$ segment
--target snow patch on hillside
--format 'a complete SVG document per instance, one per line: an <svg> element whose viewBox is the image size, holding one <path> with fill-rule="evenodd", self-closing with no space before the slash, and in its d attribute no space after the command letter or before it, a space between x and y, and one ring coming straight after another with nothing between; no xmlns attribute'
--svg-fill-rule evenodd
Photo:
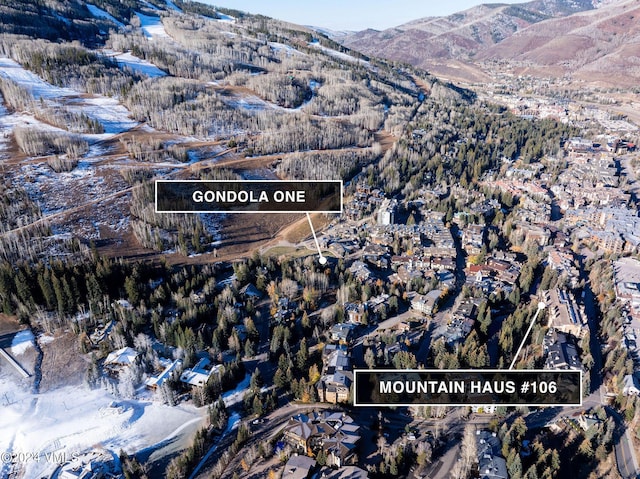
<svg viewBox="0 0 640 479"><path fill-rule="evenodd" d="M110 191L103 178L96 175L96 169L84 164L82 168L75 168L69 172L56 173L44 163L35 164L31 163L23 165L21 170L24 181L23 186L32 198L37 201L41 210L45 216L61 212L80 204L86 203L93 198L99 198L108 195Z"/></svg>
<svg viewBox="0 0 640 479"><path fill-rule="evenodd" d="M35 74L23 68L20 64L9 58L5 57L0 57L0 77L12 80L28 90L36 100L43 99L56 99L60 97L76 95L79 93L69 88L63 88L55 86L43 80Z"/></svg>
<svg viewBox="0 0 640 479"><path fill-rule="evenodd" d="M158 38L163 37L168 38L169 36L166 32L163 25L160 17L144 15L143 13L135 12L136 16L139 18L142 30L144 35L148 38Z"/></svg>
<svg viewBox="0 0 640 479"><path fill-rule="evenodd" d="M297 107L289 108L281 106L265 100L255 95L245 94L241 96L237 95L233 95L228 99L224 99L225 103L235 108L244 109L242 110L253 112L263 111L268 109L282 111L300 111L312 101L315 94L320 85L316 80L309 80L309 87L312 92L312 96Z"/></svg>
<svg viewBox="0 0 640 479"><path fill-rule="evenodd" d="M249 389L250 385L251 376L248 374L246 374L245 378L239 383L235 389L222 394L222 397L226 407L230 407L242 401L247 390Z"/></svg>
<svg viewBox="0 0 640 479"><path fill-rule="evenodd" d="M4 124L6 117L10 116L8 111L4 104L4 99L0 93L0 150L5 148L9 140L9 131L7 131L7 125Z"/></svg>
<svg viewBox="0 0 640 479"><path fill-rule="evenodd" d="M182 13L182 10L178 7L170 0L165 0L168 8L177 12Z"/></svg>
<svg viewBox="0 0 640 479"><path fill-rule="evenodd" d="M146 0L141 0L144 5L152 10L159 11L160 9L151 3Z"/></svg>
<svg viewBox="0 0 640 479"><path fill-rule="evenodd" d="M253 111L262 111L270 108L274 108L274 105L271 104L254 95L244 95L240 97L233 97L235 98L226 102L226 103L234 108L240 108L244 110Z"/></svg>
<svg viewBox="0 0 640 479"><path fill-rule="evenodd" d="M320 50L326 54L335 58L357 64L368 65L369 63L368 61L357 58L345 53L326 47L322 45L319 42L316 41L308 43L309 46Z"/></svg>
<svg viewBox="0 0 640 479"><path fill-rule="evenodd" d="M63 130L39 121L33 115L22 113L9 113L4 106L0 106L0 151L8 148L11 140L11 135L15 127L20 126L26 127L33 126L37 126L40 131L44 130L60 132L66 132Z"/></svg>
<svg viewBox="0 0 640 479"><path fill-rule="evenodd" d="M130 118L130 112L115 99L98 95L89 97L85 94L69 88L63 88L55 86L45 81L35 74L25 69L18 63L6 57L0 57L0 77L10 79L29 91L35 99L46 101L49 106L61 106L73 112L82 113L102 124L106 135L111 135L123 132L135 127L139 123ZM0 115L0 131L9 132L18 124L36 124L40 126L45 125L31 116L22 114ZM105 135L86 135L90 138L97 139L105 139Z"/></svg>
<svg viewBox="0 0 640 479"><path fill-rule="evenodd" d="M93 5L87 3L86 5L88 9L93 16L97 18L101 18L106 19L117 25L120 29L125 27L125 25L119 21L109 13Z"/></svg>
<svg viewBox="0 0 640 479"><path fill-rule="evenodd" d="M237 19L235 17L221 13L222 12L218 11L216 6L220 3L215 0L200 0L200 2L213 7L216 9L216 14L218 18L214 19L220 22L235 23Z"/></svg>
<svg viewBox="0 0 640 479"><path fill-rule="evenodd" d="M228 15L226 15L217 11L216 10L216 14L219 16L218 21L226 22L230 23L234 23L236 22L236 18Z"/></svg>
<svg viewBox="0 0 640 479"><path fill-rule="evenodd" d="M138 57L129 52L112 55L113 57L121 67L128 68L137 73L145 75L151 78L166 76L166 72L162 70L152 63Z"/></svg>
<svg viewBox="0 0 640 479"><path fill-rule="evenodd" d="M280 53L280 52L284 53L288 56L293 55L306 55L305 53L301 52L289 45L277 42L269 42L269 45L275 52Z"/></svg>
<svg viewBox="0 0 640 479"><path fill-rule="evenodd" d="M55 341L55 337L44 334L40 334L42 335L39 335L38 340L39 344L42 345L51 343Z"/></svg>
<svg viewBox="0 0 640 479"><path fill-rule="evenodd" d="M105 134L117 134L134 128L139 123L129 117L130 112L114 98L98 96L90 98L86 98L68 105L71 111L76 110L96 120L102 124Z"/></svg>
<svg viewBox="0 0 640 479"><path fill-rule="evenodd" d="M12 339L10 350L13 355L18 356L24 353L33 346L34 337L31 330L24 330L17 333Z"/></svg>

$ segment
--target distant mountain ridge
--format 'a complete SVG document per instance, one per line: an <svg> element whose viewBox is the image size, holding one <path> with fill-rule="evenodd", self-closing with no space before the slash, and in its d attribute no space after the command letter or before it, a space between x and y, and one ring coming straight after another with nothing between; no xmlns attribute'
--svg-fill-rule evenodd
<svg viewBox="0 0 640 479"><path fill-rule="evenodd" d="M637 86L640 79L640 0L624 0L610 3L596 10L585 11L560 19L555 18L536 24L516 33L503 42L489 47L477 55L478 61L497 60L507 60L519 66L517 72L545 76L560 76L568 73L577 79L607 83L615 82L617 86Z"/></svg>
<svg viewBox="0 0 640 479"><path fill-rule="evenodd" d="M471 59L481 48L499 43L516 32L533 24L558 16L563 17L576 12L595 8L593 0L535 0L527 3L511 5L498 3L484 4L444 17L425 17L384 31L368 30L345 36L342 40L344 44L369 54L387 56L404 56L403 60L410 59L412 64L424 57L439 59L448 58L460 60ZM411 44L415 48L408 48Z"/></svg>
<svg viewBox="0 0 640 479"><path fill-rule="evenodd" d="M450 77L459 76L466 81L480 81L486 78L476 62L492 59L514 59L535 64L537 59L546 59L542 66L548 67L554 65L553 60L566 64L574 61L568 55L580 56L583 48L610 52L611 48L606 45L610 39L598 34L596 26L601 19L612 18L608 28L616 31L615 25L624 23L622 18L614 19L623 14L625 8L635 9L640 3L636 0L535 0L520 4L504 4L496 3L480 5L446 17L429 17L415 20L391 29L380 31L370 29L336 38L344 45L367 54L410 63L437 74L442 73ZM593 29L593 41L577 42L574 37L566 43L562 38L569 35L589 36L585 33L574 32L576 28ZM629 24L632 34L624 37L635 39L634 27ZM621 26L616 34L624 35ZM559 71L564 69L556 68L547 71ZM569 49L563 57L564 47ZM533 57L528 53L537 50ZM612 39L613 43L620 43L617 39Z"/></svg>

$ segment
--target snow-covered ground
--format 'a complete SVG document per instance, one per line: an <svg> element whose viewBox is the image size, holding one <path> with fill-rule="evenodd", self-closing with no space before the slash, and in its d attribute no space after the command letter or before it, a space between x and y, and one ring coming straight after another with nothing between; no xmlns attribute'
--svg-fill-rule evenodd
<svg viewBox="0 0 640 479"><path fill-rule="evenodd" d="M9 115L8 111L2 102L0 104L0 151L5 150L7 147L10 140L10 132L13 127L3 123ZM0 101L4 100L0 94Z"/></svg>
<svg viewBox="0 0 640 479"><path fill-rule="evenodd" d="M162 37L168 38L169 36L166 32L163 25L160 17L144 15L144 14L138 12L134 12L140 21L142 31L145 36L152 39Z"/></svg>
<svg viewBox="0 0 640 479"><path fill-rule="evenodd" d="M369 65L368 61L360 59L345 53L326 47L322 45L319 42L315 41L307 44L312 47L322 51L332 57L353 63L356 63L364 65Z"/></svg>
<svg viewBox="0 0 640 479"><path fill-rule="evenodd" d="M17 83L30 91L34 98L54 101L54 99L67 97L71 95L77 95L77 92L67 88L58 88L43 81L37 76L23 68L17 63L7 58L0 57L0 77L11 79ZM4 105L0 103L0 151L7 148L14 128L18 126L37 126L39 130L56 131L60 133L66 132L60 128L44 123L37 119L32 114L21 112L9 112ZM1 95L0 100L4 100Z"/></svg>
<svg viewBox="0 0 640 479"><path fill-rule="evenodd" d="M288 55L306 55L305 53L301 52L289 45L276 42L269 42L269 46L276 52L283 52Z"/></svg>
<svg viewBox="0 0 640 479"><path fill-rule="evenodd" d="M87 3L86 5L92 15L97 18L103 18L109 20L120 28L124 28L126 26L119 21L109 13L93 5Z"/></svg>
<svg viewBox="0 0 640 479"><path fill-rule="evenodd" d="M200 219L204 227L206 232L210 234L213 238L212 246L219 244L223 237L222 232L222 222L226 216L223 214L201 214Z"/></svg>
<svg viewBox="0 0 640 479"><path fill-rule="evenodd" d="M145 6L153 10L159 11L160 9L151 3L146 0L141 0L144 5L145 3Z"/></svg>
<svg viewBox="0 0 640 479"><path fill-rule="evenodd" d="M13 337L11 346L10 351L14 356L18 356L24 353L29 349L33 347L34 336L31 331L27 329L19 332Z"/></svg>
<svg viewBox="0 0 640 479"><path fill-rule="evenodd" d="M94 139L103 139L109 136L126 131L138 125L136 121L131 119L129 111L116 99L97 95L89 97L82 93L72 89L58 87L45 81L32 72L25 69L18 63L6 57L0 57L0 76L11 80L28 90L37 101L41 99L51 106L61 106L73 112L82 113L99 122L104 126L105 135L88 135ZM9 132L17 124L41 123L34 119L26 118L22 115L11 115L13 119L5 120L7 113L5 109L4 112L0 112L0 121Z"/></svg>
<svg viewBox="0 0 640 479"><path fill-rule="evenodd" d="M4 106L0 105L0 151L5 150L9 145L13 129L17 126L32 126L37 125L40 130L46 130L64 132L64 130L54 127L45 123L41 122L31 115L23 113L9 113Z"/></svg>
<svg viewBox="0 0 640 479"><path fill-rule="evenodd" d="M19 173L16 177L20 185L39 206L44 215L51 215L84 205L86 209L73 223L74 236L96 239L100 238L100 227L105 227L113 231L120 231L128 226L129 218L128 197L117 193L128 187L120 175L114 174L111 165L104 167L100 164L110 150L99 144L90 145L89 152L79 160L78 164L72 171L56 173L44 162L28 162L20 166ZM54 227L54 233L69 233L69 228L59 229ZM96 202L96 198L104 200Z"/></svg>
<svg viewBox="0 0 640 479"><path fill-rule="evenodd" d="M237 429L242 418L239 413L235 412L229 417L226 427L217 443L209 449L209 450L202 458L189 477L189 479L193 479L197 476L201 469L215 451L216 451L221 440L231 432L236 429Z"/></svg>
<svg viewBox="0 0 640 479"><path fill-rule="evenodd" d="M25 182L23 186L32 198L38 201L40 208L45 215L53 214L66 210L71 207L85 203L92 198L98 198L109 194L109 189L106 185L103 178L96 176L96 169L88 164L80 164L70 172L56 173L44 163L39 164L29 163L22 166L21 171Z"/></svg>
<svg viewBox="0 0 640 479"><path fill-rule="evenodd" d="M240 108L244 110L257 111L261 111L266 109L275 108L279 108L278 106L265 101L262 99L254 95L248 95L244 95L236 97L226 102L234 108Z"/></svg>
<svg viewBox="0 0 640 479"><path fill-rule="evenodd" d="M218 21L231 23L235 23L236 22L236 18L228 15L223 14L217 11L218 19Z"/></svg>
<svg viewBox="0 0 640 479"><path fill-rule="evenodd" d="M50 336L45 334L41 334L40 336L39 334L38 340L39 344L43 345L44 344L48 344L56 340L55 339L53 336Z"/></svg>
<svg viewBox="0 0 640 479"><path fill-rule="evenodd" d="M28 90L35 99L53 100L62 97L78 95L78 92L68 88L63 88L55 86L43 80L34 73L25 69L18 63L13 60L6 57L0 57L0 77L12 80L24 88Z"/></svg>
<svg viewBox="0 0 640 479"><path fill-rule="evenodd" d="M118 63L121 67L129 69L137 73L139 73L152 78L167 76L166 72L162 70L152 63L138 57L129 52L123 53L118 53L104 50L106 53Z"/></svg>
<svg viewBox="0 0 640 479"><path fill-rule="evenodd" d="M224 403L227 408L233 405L243 401L243 398L246 392L249 388L251 378L249 374L246 375L242 382L240 382L234 390L226 392L222 395Z"/></svg>
<svg viewBox="0 0 640 479"><path fill-rule="evenodd" d="M0 379L0 394L4 399L0 412L0 422L2 429L0 436L0 451L12 451L16 453L36 452L40 454L40 460L27 461L23 477L30 478L40 477L53 467L46 459L46 453L66 453L67 457L76 452L84 452L99 444L116 454L121 448L130 454L146 448L153 448L179 435L191 426L201 423L206 415L206 408L199 409L186 405L172 407L146 400L118 400L103 389L93 390L79 386L66 387L42 394L32 395L29 388L16 385L13 378L3 375Z"/></svg>
<svg viewBox="0 0 640 479"><path fill-rule="evenodd" d="M182 10L178 7L170 0L165 0L168 8L177 12L182 12Z"/></svg>
<svg viewBox="0 0 640 479"><path fill-rule="evenodd" d="M234 108L239 108L250 111L262 111L268 109L273 109L283 111L298 111L303 109L313 98L313 96L305 101L300 105L294 108L287 108L264 100L254 95L243 94L242 96L234 95L228 99L224 100L226 103ZM316 80L309 80L309 87L314 95L320 85Z"/></svg>
<svg viewBox="0 0 640 479"><path fill-rule="evenodd" d="M226 15L216 10L216 14L220 17L216 20L223 22L234 23L236 22L236 18L232 16ZM215 7L220 3L216 0L201 0L201 4L202 3Z"/></svg>
<svg viewBox="0 0 640 479"><path fill-rule="evenodd" d="M113 98L100 96L97 96L89 98L84 98L78 101L74 100L66 105L70 110L85 114L101 123L104 129L105 134L110 135L119 133L132 129L139 123L129 117L130 111L117 100Z"/></svg>

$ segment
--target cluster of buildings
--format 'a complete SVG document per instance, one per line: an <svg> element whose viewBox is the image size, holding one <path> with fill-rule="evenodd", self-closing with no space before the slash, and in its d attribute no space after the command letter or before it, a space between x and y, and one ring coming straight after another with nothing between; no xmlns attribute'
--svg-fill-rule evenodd
<svg viewBox="0 0 640 479"><path fill-rule="evenodd" d="M540 97L526 97L506 95L498 95L509 108L512 113L521 117L530 119L537 118L553 118L568 121L569 115L568 103L565 101L555 101ZM498 98L494 95L494 100Z"/></svg>
<svg viewBox="0 0 640 479"><path fill-rule="evenodd" d="M504 105L515 115L529 119L537 118L542 119L548 118L555 119L561 122L585 127L598 126L610 131L629 133L637 133L638 127L626 120L613 115L603 108L587 105L583 102L575 101L567 97L558 95L549 96L549 85L547 81L529 77L518 77L524 84L513 86L513 77L508 76L495 83L487 85L490 89L484 94L490 102ZM612 104L616 102L610 95L591 92L587 93L581 92L582 99L603 104ZM521 95L520 91L525 88L524 83L527 83L526 90L534 92L535 96L529 95Z"/></svg>
<svg viewBox="0 0 640 479"><path fill-rule="evenodd" d="M549 248L545 263L548 266L553 270L557 272L559 276L566 277L571 288L574 289L578 286L579 280L579 271L572 251L564 245L555 245Z"/></svg>
<svg viewBox="0 0 640 479"><path fill-rule="evenodd" d="M514 254L495 252L497 253L487 257L483 264L471 264L465 269L467 285L480 289L486 293L499 290L509 293L519 278L522 265Z"/></svg>
<svg viewBox="0 0 640 479"><path fill-rule="evenodd" d="M148 375L144 381L146 388L154 391L160 389L169 380L178 380L187 386L198 387L204 387L211 376L220 373L222 365L214 364L208 356L200 357L196 364L190 368L183 369L183 361L179 359L172 360L160 357L156 360L155 370ZM109 354L105 359L103 365L104 370L109 376L117 378L127 369L140 363L141 354L132 347L124 347Z"/></svg>
<svg viewBox="0 0 640 479"><path fill-rule="evenodd" d="M549 168L559 170L554 175L539 163L518 167L510 166L501 178L493 177L483 183L511 194L518 202L516 228L524 230L529 237L538 229L546 229L555 220L562 219L564 226L574 231L576 239L589 242L602 251L615 254L636 253L640 250L640 220L637 209L629 207L630 195L620 187L619 168L613 156L636 148L634 143L614 137L607 137L606 142L597 143L589 139L575 137L565 140L564 145L566 154L564 158L546 158ZM542 246L550 239L546 233L537 234ZM554 205L557 211L552 212Z"/></svg>
<svg viewBox="0 0 640 479"><path fill-rule="evenodd" d="M366 479L369 477L367 471L355 466L347 466L337 469L323 467L318 471L319 467L315 459L306 456L298 455L294 455L289 459L284 468L283 477L290 479L312 479L316 477L321 477L324 479Z"/></svg>
<svg viewBox="0 0 640 479"><path fill-rule="evenodd" d="M373 353L376 358L385 358L385 362L390 362L395 355L401 352L406 352L418 346L424 335L424 330L417 327L421 324L416 321L401 321L386 328L379 328L373 333L369 335L364 343L365 347L369 348Z"/></svg>
<svg viewBox="0 0 640 479"><path fill-rule="evenodd" d="M610 155L601 153L593 154L575 153L569 153L569 167L561 173L549 188L561 209L566 210L579 207L598 206L607 206L618 203L626 203L629 196L618 188L619 182L616 165Z"/></svg>
<svg viewBox="0 0 640 479"><path fill-rule="evenodd" d="M457 267L455 259L457 255L454 240L449 229L445 227L441 213L428 214L418 224L410 225L402 225L396 224L376 227L372 229L369 239L379 252L392 247L396 250L396 254L390 256L374 258L367 250L368 246L364 250L365 258L370 262L378 264L389 264L394 271L390 278L390 282L397 282L405 285L414 280L420 279L435 280L444 283L446 287L451 287L455 281L451 272Z"/></svg>
<svg viewBox="0 0 640 479"><path fill-rule="evenodd" d="M582 338L588 330L587 319L583 305L578 305L572 293L568 290L557 288L544 291L540 294L541 298L545 305L549 327L563 333L570 334L577 338Z"/></svg>
<svg viewBox="0 0 640 479"><path fill-rule="evenodd" d="M475 325L478 314L478 309L480 304L483 300L479 298L466 298L456 302L450 314L447 315L447 322L442 334L447 344L453 347L457 344L463 343Z"/></svg>
<svg viewBox="0 0 640 479"><path fill-rule="evenodd" d="M613 263L615 289L617 301L622 305L622 309L625 320L623 327L624 345L627 349L629 357L634 361L634 371L636 375L640 373L640 344L638 343L640 335L640 261L632 258L621 258ZM636 377L635 382L639 381Z"/></svg>
<svg viewBox="0 0 640 479"><path fill-rule="evenodd" d="M354 195L354 200L345 205L344 214L350 220L356 221L373 213L373 211L381 205L385 198L384 192L379 189L375 189L365 184L359 184Z"/></svg>
<svg viewBox="0 0 640 479"><path fill-rule="evenodd" d="M462 234L462 247L468 255L480 255L485 242L485 225L480 225L472 224L463 229Z"/></svg>
<svg viewBox="0 0 640 479"><path fill-rule="evenodd" d="M347 324L339 325L335 327L348 328L353 329L353 325L365 325L385 318L390 296L384 292L383 294L370 298L364 302L348 302L344 304L344 311ZM339 337L334 339L348 343L351 339Z"/></svg>
<svg viewBox="0 0 640 479"><path fill-rule="evenodd" d="M578 209L569 209L565 214L566 224L576 227L577 235L585 240L593 242L595 246L606 252L615 254L636 253L640 251L640 218L637 211L630 208L625 204L603 208L590 207Z"/></svg>
<svg viewBox="0 0 640 479"><path fill-rule="evenodd" d="M517 211L518 222L532 224L543 223L548 223L551 218L551 204L552 200L547 190L541 182L535 179L531 180L527 179L516 178L514 179L499 179L484 183L485 185L497 188L501 191L509 194L519 202L519 207Z"/></svg>

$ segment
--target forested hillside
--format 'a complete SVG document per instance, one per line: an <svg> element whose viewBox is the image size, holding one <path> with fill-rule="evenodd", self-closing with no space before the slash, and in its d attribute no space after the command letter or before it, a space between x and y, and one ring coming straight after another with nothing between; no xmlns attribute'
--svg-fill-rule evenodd
<svg viewBox="0 0 640 479"><path fill-rule="evenodd" d="M557 136L569 133L559 126L518 120L493 107L479 104L472 94L406 65L395 65L350 51L319 33L277 20L185 2L99 0L93 4L82 2L7 2L2 8L0 91L7 115L1 126L4 136L4 189L16 202L4 207L0 249L5 260L36 259L65 250L85 255L91 245L114 256L151 251L186 255L215 253L224 241L223 217L154 214L152 184L154 178L225 178L268 177L348 180L362 170L386 191L409 194L429 172L430 182L470 184L498 165L501 158L533 160L557 145ZM274 235L290 218L264 226L266 235ZM17 23L16 16L23 10L31 13ZM36 16L58 19L53 22L37 22ZM425 130L425 136L410 133L416 129ZM497 138L506 133L514 142Z"/></svg>
<svg viewBox="0 0 640 479"><path fill-rule="evenodd" d="M191 2L100 1L91 4L82 2L9 2L1 8L0 55L5 58L0 76L0 92L9 116L3 127L7 154L12 157L6 178L26 176L29 183L11 182L11 187L24 197L33 219L23 218L18 226L12 218L3 223L2 250L6 259L23 255L16 250L29 250L31 257L46 255L48 246L41 241L42 236L71 232L80 245L107 237L109 245L118 244L123 230L135 233L134 248L150 248L160 252L178 251L184 254L211 252L220 228L218 221L196 217L157 217L140 183L151 184L154 177L185 178L210 178L221 174L209 169L213 158L228 159L284 155L277 174L293 177L346 178L380 157L382 150L375 136L400 135L424 95L413 79L414 71L363 57L310 30L268 18L213 8ZM74 178L75 197L53 190L53 182ZM78 230L78 220L102 208L99 224ZM42 166L20 163L20 158L43 157ZM426 84L437 82L423 74ZM112 201L118 201L115 208L106 207ZM330 161L316 161L326 154ZM96 204L100 195L109 197ZM36 18L55 19L43 23ZM132 201L128 209L122 199Z"/></svg>

